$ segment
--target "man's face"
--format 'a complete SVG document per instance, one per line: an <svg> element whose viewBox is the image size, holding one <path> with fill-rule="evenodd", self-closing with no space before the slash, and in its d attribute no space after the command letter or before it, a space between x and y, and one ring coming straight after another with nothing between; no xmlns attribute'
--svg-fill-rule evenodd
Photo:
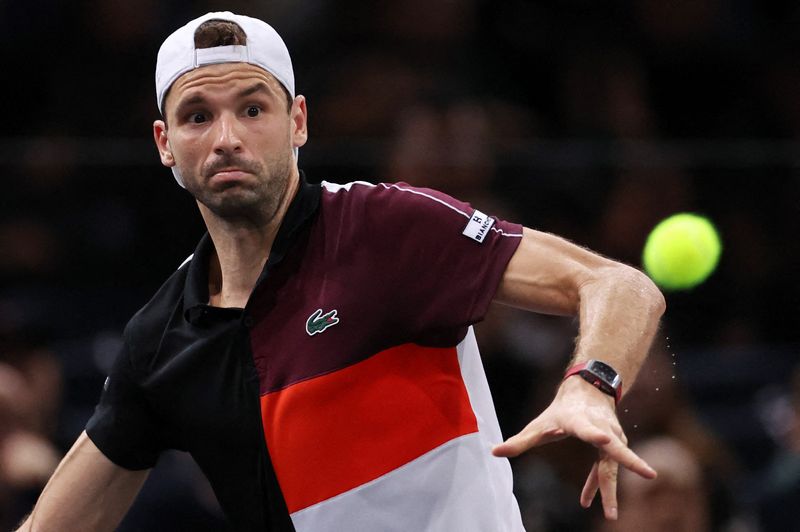
<svg viewBox="0 0 800 532"><path fill-rule="evenodd" d="M204 206L218 217L226 219L243 218L268 222L275 214L286 190L287 182L296 168L292 149L304 144L307 138L305 101L302 96L296 96L288 112L285 94L276 79L259 67L245 63L227 63L201 67L183 75L173 84L164 104L166 123L159 121L154 122L154 133L163 164L178 167L187 190Z"/></svg>

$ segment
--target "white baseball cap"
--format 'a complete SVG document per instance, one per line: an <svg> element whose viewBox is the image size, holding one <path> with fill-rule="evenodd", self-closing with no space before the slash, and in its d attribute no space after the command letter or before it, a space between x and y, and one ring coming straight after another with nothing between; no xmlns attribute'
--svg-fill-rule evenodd
<svg viewBox="0 0 800 532"><path fill-rule="evenodd" d="M290 56L284 41L270 25L258 19L227 12L211 12L191 21L171 34L162 44L158 52L155 77L157 103L160 113L164 114L164 99L169 89L180 76L190 71L205 65L234 62L243 62L259 66L271 74L281 83L291 96L295 96L294 74ZM233 22L240 26L246 35L246 45L230 45L207 48L195 48L194 36L198 26L209 20L223 20ZM182 177L176 165L171 169L178 184L185 189ZM294 153L296 159L299 151L295 148Z"/></svg>
<svg viewBox="0 0 800 532"><path fill-rule="evenodd" d="M244 62L259 66L271 74L284 86L291 96L295 97L293 68L288 50L283 40L271 26L261 20L227 12L211 12L191 21L171 34L163 43L158 51L155 80L158 109L163 113L163 106L165 95L174 82L183 74L199 67L211 64L235 62ZM198 26L209 20L222 20L234 22L240 26L246 35L246 45L232 45L195 49L194 36Z"/></svg>

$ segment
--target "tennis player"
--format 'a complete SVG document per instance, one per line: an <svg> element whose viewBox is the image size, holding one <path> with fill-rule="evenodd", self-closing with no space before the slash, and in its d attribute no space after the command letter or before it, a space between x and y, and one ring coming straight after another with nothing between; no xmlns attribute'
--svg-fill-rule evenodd
<svg viewBox="0 0 800 532"><path fill-rule="evenodd" d="M114 530L164 449L188 451L208 478L228 519L235 530L368 531L520 531L522 525L507 458L548 442L574 436L597 448L598 455L579 500L588 507L599 490L606 518L615 519L618 465L650 479L657 473L629 449L614 407L633 381L648 350L664 307L664 297L642 273L553 236L495 218L437 191L398 184L309 184L297 167L297 150L306 143L308 112L305 97L296 94L290 55L278 34L263 21L226 12L206 14L172 33L161 46L156 65L156 99L163 117L152 128L161 161L196 201L208 231L191 255L125 327L124 341L92 419L49 481L21 531ZM492 300L532 311L580 317L580 333L573 359L549 407L520 432L503 442L471 326L483 318Z"/></svg>

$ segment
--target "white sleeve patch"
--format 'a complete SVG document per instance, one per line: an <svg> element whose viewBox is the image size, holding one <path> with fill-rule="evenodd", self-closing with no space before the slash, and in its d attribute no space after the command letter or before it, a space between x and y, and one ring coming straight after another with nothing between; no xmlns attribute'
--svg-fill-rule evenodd
<svg viewBox="0 0 800 532"><path fill-rule="evenodd" d="M475 210L463 231L462 234L480 243L484 242L485 237L493 225L495 221L494 219L483 213L481 211Z"/></svg>

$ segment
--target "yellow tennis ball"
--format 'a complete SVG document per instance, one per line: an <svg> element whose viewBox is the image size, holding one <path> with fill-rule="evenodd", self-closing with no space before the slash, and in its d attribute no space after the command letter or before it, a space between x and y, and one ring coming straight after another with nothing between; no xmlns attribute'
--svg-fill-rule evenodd
<svg viewBox="0 0 800 532"><path fill-rule="evenodd" d="M713 224L706 218L692 213L679 213L662 220L649 234L643 252L643 265L646 272L657 285L666 290L684 290L697 286L708 278L718 264L722 248L720 238Z"/></svg>

